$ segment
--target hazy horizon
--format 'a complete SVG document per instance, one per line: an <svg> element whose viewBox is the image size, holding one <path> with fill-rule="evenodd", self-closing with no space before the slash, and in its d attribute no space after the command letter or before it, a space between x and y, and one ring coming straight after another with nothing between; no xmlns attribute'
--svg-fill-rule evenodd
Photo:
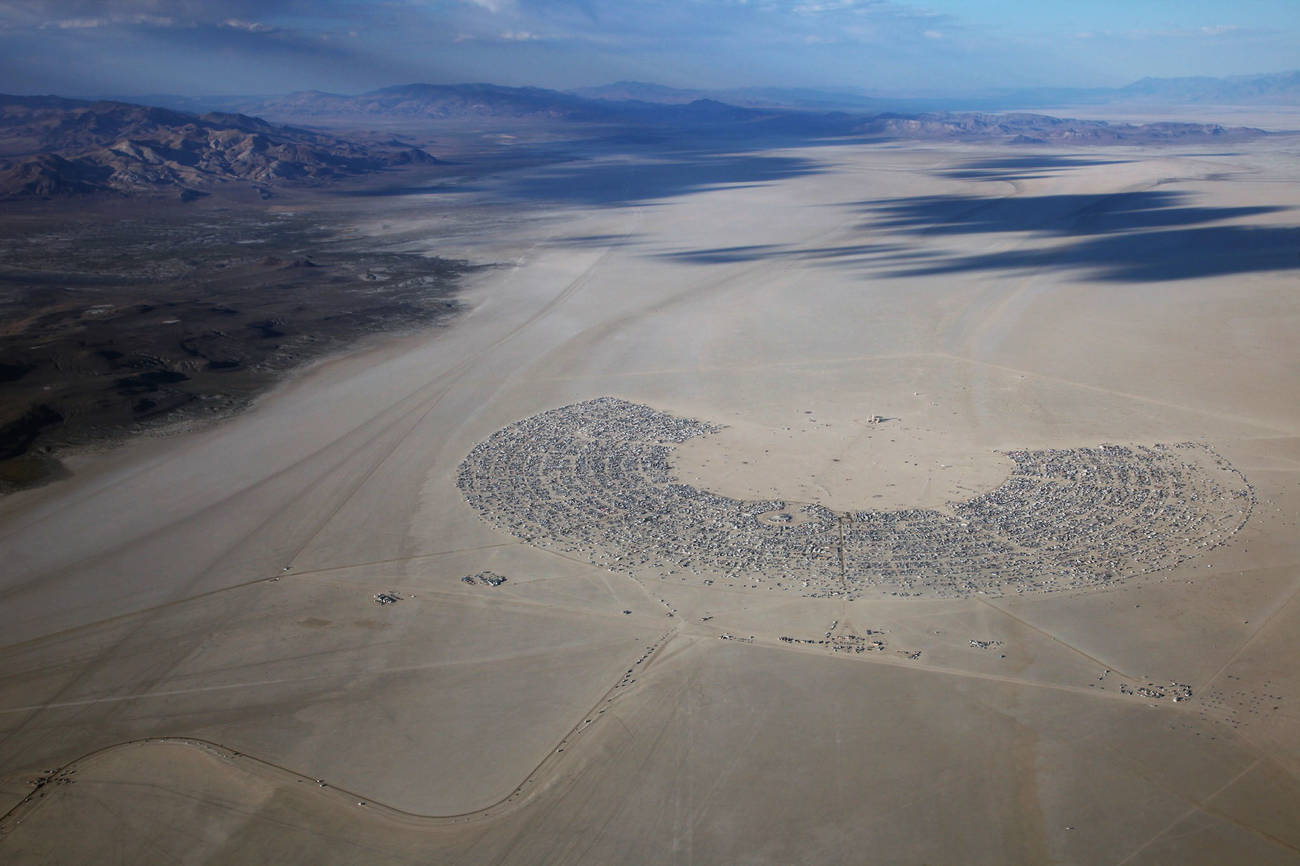
<svg viewBox="0 0 1300 866"><path fill-rule="evenodd" d="M634 80L684 88L721 89L749 86L831 88L906 95L951 94L1024 87L1118 87L1146 77L1226 76L1270 73L1300 68L1300 7L1284 0L1168 4L1106 0L1073 8L997 0L676 0L646 6L591 0L456 0L304 3L299 0L25 0L0 3L0 91L94 97L109 94L267 94L312 89L354 93L397 84L485 82L567 89Z"/></svg>

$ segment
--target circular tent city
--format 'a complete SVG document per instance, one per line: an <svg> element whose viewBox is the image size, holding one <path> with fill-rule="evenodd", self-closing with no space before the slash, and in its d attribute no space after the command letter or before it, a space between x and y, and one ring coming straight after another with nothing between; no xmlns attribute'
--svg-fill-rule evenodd
<svg viewBox="0 0 1300 866"><path fill-rule="evenodd" d="M939 508L835 511L817 504L731 498L678 481L671 468L672 449L683 442L717 432L721 427L605 396L550 410L506 426L475 447L460 466L458 483L469 503L490 523L533 545L579 555L610 569L629 573L692 576L702 582L767 587L811 596L856 598L869 593L938 597L1071 590L1102 586L1175 566L1223 543L1243 526L1253 507L1254 493L1244 477L1208 446L1191 443L1007 451L1014 468L1003 484L984 494Z"/></svg>

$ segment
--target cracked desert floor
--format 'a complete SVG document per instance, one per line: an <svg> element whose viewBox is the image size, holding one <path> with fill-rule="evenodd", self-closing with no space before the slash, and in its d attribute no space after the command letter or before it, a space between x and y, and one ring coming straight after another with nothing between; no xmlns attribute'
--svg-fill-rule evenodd
<svg viewBox="0 0 1300 866"><path fill-rule="evenodd" d="M375 198L354 231L402 248L496 265L470 277L454 323L315 365L221 426L77 459L71 478L0 501L0 859L7 863L964 863L1300 863L1300 244L1300 138L1281 136L1232 148L1111 148L1072 152L950 145L861 145L589 159ZM1212 534L1125 511L1124 536L1180 554L1111 574L1081 553L1067 582L1039 580L1047 541L998 535L1019 583L974 580L968 591L935 593L875 580L871 557L844 554L858 514L936 514L1008 485L1017 452L1099 454L1171 444L1192 449L1231 482ZM697 558L658 539L661 562L630 548L553 542L534 523L516 531L469 501L457 478L468 456L511 424L606 397L712 427L671 451L672 488L767 507L736 512L765 540L826 525L784 576L779 543L759 574L722 554ZM528 496L583 517L560 541L619 522L620 539L638 539L641 499L620 494L619 471L601 471L600 504L575 489L586 462L549 498L546 455L492 475L502 510ZM1125 470L1106 478L1095 508L1035 522L1061 549L1137 484ZM1205 505L1182 475L1162 488L1171 502ZM665 510L656 527L692 527L693 513ZM934 564L897 539L916 574ZM1050 490L1085 490L1081 468ZM980 574L960 544L943 554ZM600 444L599 425L571 436Z"/></svg>

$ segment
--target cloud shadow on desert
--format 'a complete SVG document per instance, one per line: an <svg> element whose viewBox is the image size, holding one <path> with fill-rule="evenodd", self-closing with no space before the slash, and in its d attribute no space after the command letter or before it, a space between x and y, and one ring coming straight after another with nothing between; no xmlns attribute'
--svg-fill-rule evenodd
<svg viewBox="0 0 1300 866"><path fill-rule="evenodd" d="M937 172L938 176L959 180L1008 181L1038 179L1048 177L1070 168L1123 164L1130 160L1088 158L1066 155L1042 154L992 158L967 161L956 168Z"/></svg>
<svg viewBox="0 0 1300 866"><path fill-rule="evenodd" d="M794 156L747 153L684 152L675 154L615 159L581 159L513 176L502 176L500 192L504 197L520 200L591 206L623 206L648 203L700 192L774 182L824 171L823 166L815 160Z"/></svg>
<svg viewBox="0 0 1300 866"><path fill-rule="evenodd" d="M1090 279L1148 282L1300 268L1300 227L1209 224L1289 210L1281 206L1207 206L1191 204L1188 192L1149 190L1095 195L1075 194L997 197L942 195L859 203L862 210L873 218L861 227L866 231L890 230L923 237L951 235L1020 233L1032 238L1067 238L1067 242L1052 247L1014 248L989 253L950 254L938 250L922 264L897 262L884 273L889 276L929 276L973 271L1060 268L1082 271Z"/></svg>
<svg viewBox="0 0 1300 866"><path fill-rule="evenodd" d="M659 254L659 258L690 264L725 264L763 260L790 259L829 263L850 261L861 263L868 257L888 253L901 253L902 248L892 244L852 244L811 248L776 244L758 244L679 251Z"/></svg>
<svg viewBox="0 0 1300 866"><path fill-rule="evenodd" d="M898 230L929 235L949 234L1025 232L1042 236L1098 235L1187 226L1277 212L1288 208L1270 205L1223 207L1188 205L1190 194L1174 191L1148 190L1103 194L1064 194L1032 196L987 197L963 195L935 195L857 203L871 217L870 228Z"/></svg>
<svg viewBox="0 0 1300 866"><path fill-rule="evenodd" d="M803 157L749 151L742 142L734 142L735 148L609 152L597 147L580 148L563 156L550 154L525 168L510 166L481 174L471 184L441 179L425 183L396 182L390 185L373 184L361 189L343 190L335 194L352 197L392 197L473 193L495 197L499 201L531 204L618 207L650 204L699 192L769 183L824 171L826 167L818 161Z"/></svg>
<svg viewBox="0 0 1300 866"><path fill-rule="evenodd" d="M698 265L793 259L856 272L865 277L937 276L967 272L1054 269L1077 271L1081 278L1111 281L1153 282L1269 271L1300 269L1300 227L1218 224L1226 221L1287 210L1279 206L1203 206L1187 204L1189 194L1156 190L1109 194L988 197L963 195L931 196L852 203L873 218L859 226L863 238L880 238L879 242L811 248L774 243L678 250L657 254L661 258ZM1028 239L1060 239L1054 246L1035 244L984 253L953 253L931 243L937 237L971 234L1020 235Z"/></svg>
<svg viewBox="0 0 1300 866"><path fill-rule="evenodd" d="M1300 269L1300 227L1205 226L1098 236L1049 248L1021 249L971 255L941 256L926 263L887 270L886 276L933 276L981 271L1031 270L1049 268L1077 270L1088 279L1123 282L1151 282Z"/></svg>

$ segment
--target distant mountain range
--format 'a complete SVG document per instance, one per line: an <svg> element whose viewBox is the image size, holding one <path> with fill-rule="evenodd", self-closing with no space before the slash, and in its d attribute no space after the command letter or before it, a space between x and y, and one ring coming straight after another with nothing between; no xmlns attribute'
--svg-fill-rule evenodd
<svg viewBox="0 0 1300 866"><path fill-rule="evenodd" d="M304 123L356 117L443 120L504 119L560 120L590 122L671 122L734 121L758 116L746 113L743 107L700 96L687 99L658 101L593 99L579 94L534 87L512 87L483 83L444 85L417 83L384 88L357 95L346 95L314 90L269 97L227 97L195 98L168 96L138 97L144 101L182 110L199 111L217 109L276 119L288 118Z"/></svg>
<svg viewBox="0 0 1300 866"><path fill-rule="evenodd" d="M712 100L741 107L758 108L785 108L824 111L879 111L901 101L873 97L845 89L835 89L756 87L719 90L700 90L675 88L657 84L631 81L620 81L612 84L576 89L568 92L590 99L610 101L635 101L664 104L684 104L700 100Z"/></svg>
<svg viewBox="0 0 1300 866"><path fill-rule="evenodd" d="M388 87L355 96L313 90L272 97L233 96L196 98L162 95L132 98L136 101L192 112L226 111L301 123L327 122L352 117L453 120L496 119L564 120L593 122L680 123L759 121L781 112L872 114L1023 110L1068 105L1300 105L1300 71L1221 78L1146 78L1121 88L1075 88L1041 87L947 96L875 95L849 89L757 87L714 90L671 87L654 83L627 81L566 91L487 84L413 84Z"/></svg>
<svg viewBox="0 0 1300 866"><path fill-rule="evenodd" d="M946 112L910 115L884 114L868 118L853 127L853 133L868 138L898 139L995 141L1015 144L1093 145L1183 143L1214 141L1238 141L1265 135L1262 130L1246 127L1227 127L1217 124L1166 122L1136 124L1062 118L1030 113L1010 113L1002 114Z"/></svg>
<svg viewBox="0 0 1300 866"><path fill-rule="evenodd" d="M318 91L308 91L237 104L240 110L267 116L289 116L305 118L356 115L441 119L473 117L528 117L597 120L608 116L611 112L580 97L535 87L506 87L489 84L440 85L410 84L385 88L354 96L348 96Z"/></svg>
<svg viewBox="0 0 1300 866"><path fill-rule="evenodd" d="M1145 78L1118 90L1115 101L1145 102L1172 104L1247 105L1300 105L1300 70L1271 74L1237 76L1225 78L1199 77L1171 78Z"/></svg>
<svg viewBox="0 0 1300 866"><path fill-rule="evenodd" d="M769 135L947 140L961 139L1031 143L1142 143L1252 137L1263 133L1258 130L1197 123L1117 124L1099 120L1063 119L1028 113L891 112L833 111L775 106L736 106L687 91L626 82L597 90L607 97L594 98L539 88L513 88L487 84L441 85L416 84L389 88L351 97L312 91L238 105L239 109L290 122L358 124L390 118L438 121L539 120L609 124L624 128L659 128L678 131L703 130L756 136ZM813 100L810 92L782 91L791 99ZM676 100L665 102L612 98L631 95Z"/></svg>
<svg viewBox="0 0 1300 866"><path fill-rule="evenodd" d="M873 94L847 89L782 88L744 88L724 90L683 89L645 82L623 81L595 87L580 88L569 92L586 98L611 101L630 100L668 104L684 103L707 98L745 107L856 111L988 110L1076 104L1246 105L1300 105L1300 70L1277 73L1227 77L1145 78L1121 88L1070 88L1052 87L1026 88L947 96L917 96Z"/></svg>
<svg viewBox="0 0 1300 866"><path fill-rule="evenodd" d="M521 124L586 124L648 147L657 142L684 143L697 134L750 143L773 137L801 140L821 138L961 140L1056 144L1134 144L1242 139L1265 134L1255 129L1195 123L1124 124L1023 113L886 110L885 103L843 92L757 88L721 93L746 104L723 102L708 93L630 81L576 92L485 84L395 86L353 96L309 90L276 97L150 98L166 107L45 97L0 96L0 197L48 197L87 192L174 193L190 199L229 183L251 184L266 195L276 184L317 183L403 165L436 162L428 153L395 140L369 145L296 125L367 132L394 122L434 133L442 123L471 124L473 129L507 131ZM1108 94L1130 101L1282 101L1300 94L1300 72L1226 79L1147 79ZM1063 99L1062 91L1049 91L1055 102ZM569 134L588 135L569 125Z"/></svg>
<svg viewBox="0 0 1300 866"><path fill-rule="evenodd" d="M426 152L401 145L366 147L321 133L281 126L243 114L210 112L201 115L127 103L0 95L0 197L46 197L95 192L173 192L185 198L197 197L218 186L234 182L250 183L265 193L276 184L321 182L398 165L435 162Z"/></svg>
<svg viewBox="0 0 1300 866"><path fill-rule="evenodd" d="M623 82L569 93L534 87L517 88L482 83L454 85L409 84L350 96L310 90L271 98L231 97L199 103L187 99L171 104L225 108L289 123L348 126L388 120L471 121L554 121L603 124L642 128L731 130L751 133L830 136L870 135L909 138L995 138L1043 141L1133 141L1253 134L1259 130L1230 129L1207 124L1116 125L1097 120L1064 120L1026 114L995 115L986 110L976 116L963 112L925 110L931 99L905 103L911 110L892 108L893 102L835 92L796 89L760 88L714 93L633 82ZM713 96L741 99L745 104L725 102ZM856 100L856 108L842 105Z"/></svg>

